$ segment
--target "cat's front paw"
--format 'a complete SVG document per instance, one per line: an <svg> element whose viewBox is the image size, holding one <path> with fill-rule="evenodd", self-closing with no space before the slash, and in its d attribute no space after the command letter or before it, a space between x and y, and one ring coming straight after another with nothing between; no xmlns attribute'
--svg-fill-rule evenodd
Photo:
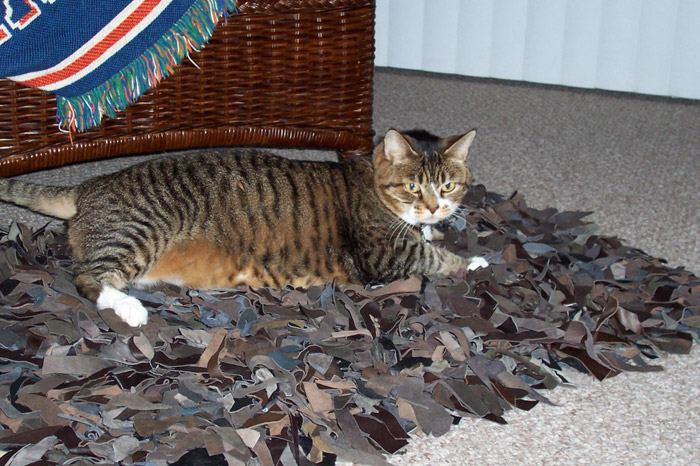
<svg viewBox="0 0 700 466"><path fill-rule="evenodd" d="M116 315L119 317L131 327L138 327L146 324L148 320L148 312L139 300L120 291L111 287L105 286L98 297L96 304L99 309L103 309L110 308L114 310Z"/></svg>
<svg viewBox="0 0 700 466"><path fill-rule="evenodd" d="M477 256L470 258L467 268L468 271L472 271L476 270L480 268L484 268L488 267L489 263L487 260L482 257Z"/></svg>
<svg viewBox="0 0 700 466"><path fill-rule="evenodd" d="M443 240L445 235L444 232L438 229L432 225L426 225L421 228L421 232L422 238L424 242L441 241Z"/></svg>

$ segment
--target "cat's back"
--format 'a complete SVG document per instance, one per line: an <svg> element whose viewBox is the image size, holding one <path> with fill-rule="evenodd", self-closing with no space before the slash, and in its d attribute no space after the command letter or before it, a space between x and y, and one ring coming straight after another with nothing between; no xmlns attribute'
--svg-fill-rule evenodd
<svg viewBox="0 0 700 466"><path fill-rule="evenodd" d="M178 185L197 186L204 190L213 189L224 194L227 187L240 182L256 187L264 185L274 185L285 179L293 177L292 181L303 183L319 182L323 180L339 177L349 181L348 186L357 181L364 183L371 180L371 164L366 160L356 159L349 162L311 161L285 158L268 152L257 150L221 150L185 156L162 157L137 164L115 173L100 176L89 180L80 187L82 195L97 191L105 191L119 186L121 194L146 190L158 187L177 188Z"/></svg>
<svg viewBox="0 0 700 466"><path fill-rule="evenodd" d="M119 172L93 179L80 186L77 202L78 213L70 223L83 229L117 228L124 223L137 223L139 229L163 231L171 236L200 232L224 238L255 238L256 243L260 240L273 240L281 235L301 235L318 240L338 239L339 234L346 234L352 228L358 213L366 214L373 203L373 173L370 161L358 159L347 162L323 162L288 159L258 150L221 150L189 156L164 157L133 166Z"/></svg>

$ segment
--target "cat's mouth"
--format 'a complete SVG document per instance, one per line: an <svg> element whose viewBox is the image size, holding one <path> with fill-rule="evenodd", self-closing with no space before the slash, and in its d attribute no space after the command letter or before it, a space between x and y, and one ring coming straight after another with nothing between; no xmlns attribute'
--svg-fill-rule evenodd
<svg viewBox="0 0 700 466"><path fill-rule="evenodd" d="M448 218L452 215L452 212L442 213L433 213L429 214L417 215L410 211L401 215L401 218L407 223L415 226L434 225L439 223Z"/></svg>

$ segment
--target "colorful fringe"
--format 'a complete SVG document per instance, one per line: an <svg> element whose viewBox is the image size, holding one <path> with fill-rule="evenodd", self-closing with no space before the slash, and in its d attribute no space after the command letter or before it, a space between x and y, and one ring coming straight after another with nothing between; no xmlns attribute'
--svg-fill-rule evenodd
<svg viewBox="0 0 700 466"><path fill-rule="evenodd" d="M193 51L199 51L209 40L220 18L226 21L231 13L236 12L236 0L197 0L182 17L163 37L150 47L140 56L103 84L80 96L70 97L57 96L57 118L60 130L69 132L76 131L81 132L100 125L104 115L114 119L117 113L136 101L144 92L157 86L159 82L173 73L176 67Z"/></svg>

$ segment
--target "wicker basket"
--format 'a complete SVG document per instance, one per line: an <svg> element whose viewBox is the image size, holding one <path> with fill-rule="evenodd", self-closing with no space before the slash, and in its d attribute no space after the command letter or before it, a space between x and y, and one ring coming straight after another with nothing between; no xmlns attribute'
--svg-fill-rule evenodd
<svg viewBox="0 0 700 466"><path fill-rule="evenodd" d="M27 88L8 80L0 80L0 177L77 162L116 156L189 148L242 145L336 149L345 157L368 153L372 147L372 91L374 44L374 0L309 0L253 1L239 0L237 13L216 29L208 46L192 57L198 67L186 62L171 76L113 119L106 119L99 128L71 135L58 131L54 96Z"/></svg>

